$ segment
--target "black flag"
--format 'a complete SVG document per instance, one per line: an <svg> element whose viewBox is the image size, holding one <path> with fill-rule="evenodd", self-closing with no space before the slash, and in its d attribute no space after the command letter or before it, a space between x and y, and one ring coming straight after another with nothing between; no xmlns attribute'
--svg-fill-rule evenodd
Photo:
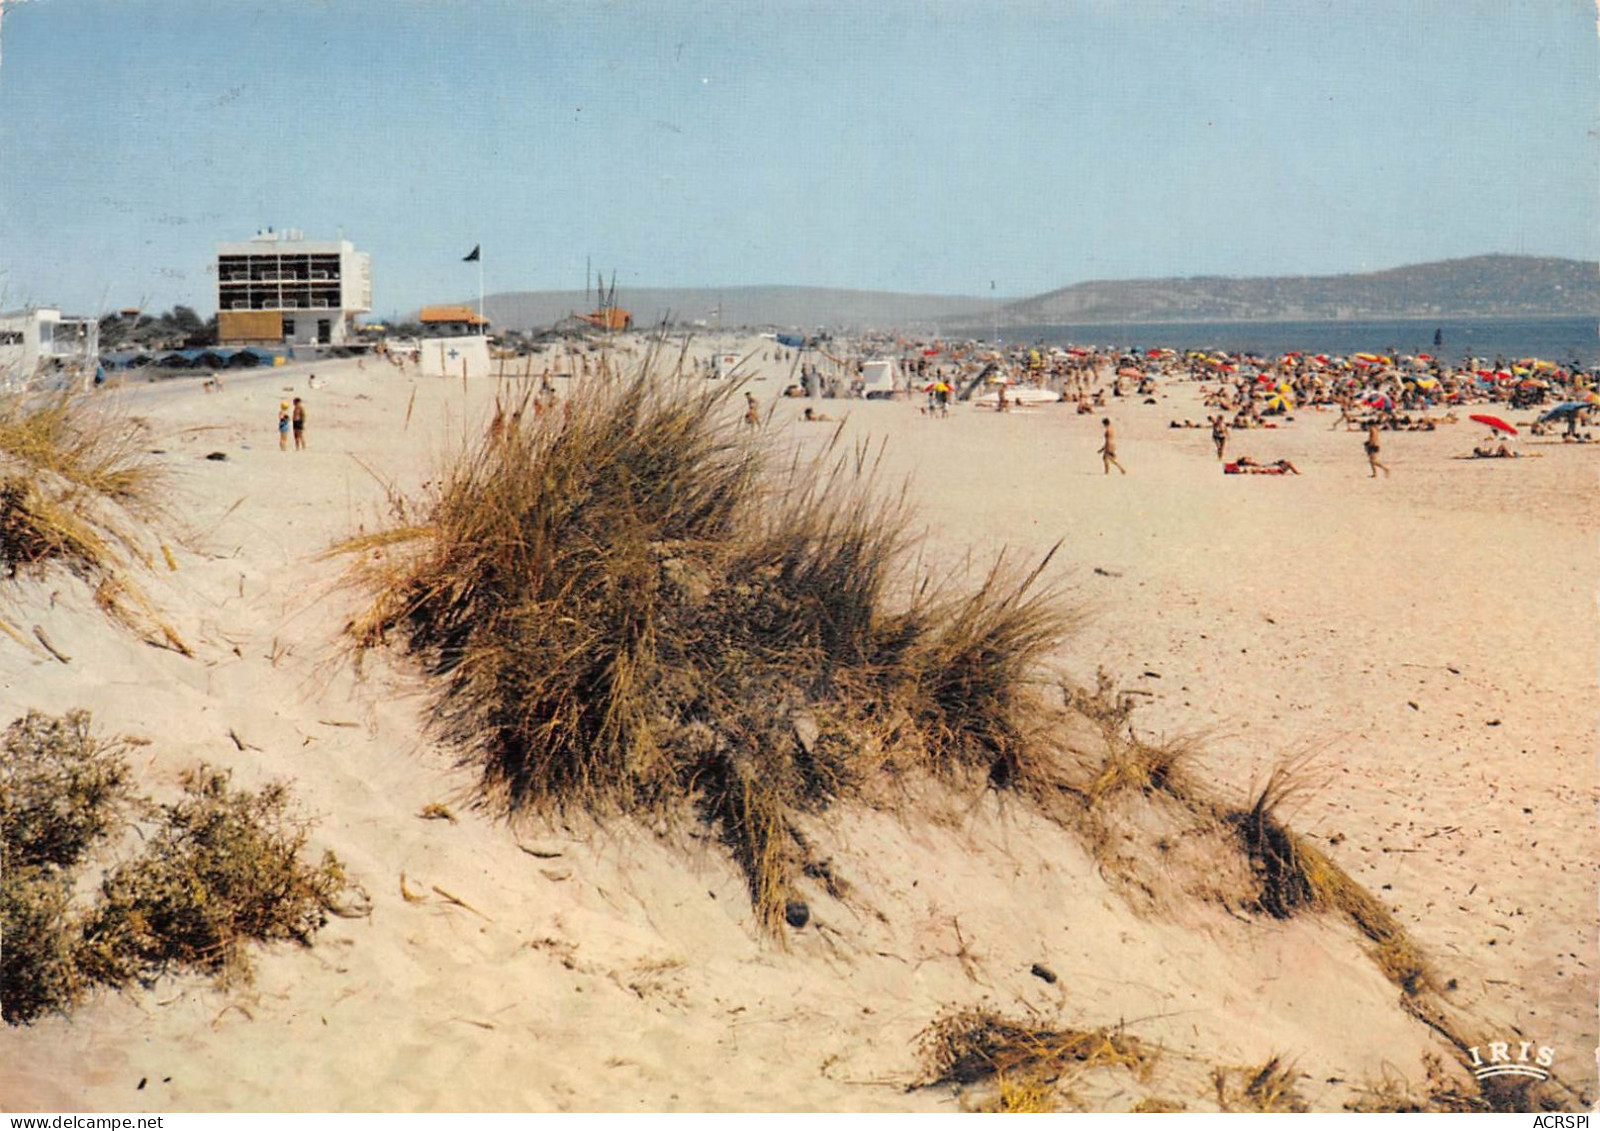
<svg viewBox="0 0 1600 1131"><path fill-rule="evenodd" d="M463 262L475 262L481 259L480 251L482 245L475 245L471 252L463 258Z"/></svg>

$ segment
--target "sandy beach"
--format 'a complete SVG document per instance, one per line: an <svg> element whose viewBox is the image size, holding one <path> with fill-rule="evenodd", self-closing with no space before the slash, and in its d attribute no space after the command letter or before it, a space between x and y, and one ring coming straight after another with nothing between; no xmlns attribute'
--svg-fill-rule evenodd
<svg viewBox="0 0 1600 1131"><path fill-rule="evenodd" d="M935 804L940 819L914 823L874 809L839 810L827 845L857 898L816 905L814 925L777 946L756 931L742 878L714 843L622 821L513 828L471 805L472 774L428 734L425 678L397 652L352 659L341 631L358 605L328 547L389 520L387 487L415 493L464 437L481 438L507 381L431 380L352 360L234 373L214 395L189 378L109 389L99 397L149 426L185 536L141 583L195 655L154 648L106 622L83 584L61 570L7 584L0 617L44 630L72 662L6 640L0 666L8 714L87 708L103 731L144 739L131 756L140 781L159 795L200 761L228 767L246 785L282 778L370 902L370 914L332 918L311 949L282 944L259 952L253 984L222 987L194 975L93 999L73 1014L0 1030L0 1106L9 1111L592 1111L961 1111L975 1096L923 1083L918 1036L949 1010L976 1007L1078 1027L1116 1026L1162 1050L1148 1074L1087 1068L1069 1086L1081 1108L1117 1111L1154 1098L1215 1111L1214 1070L1288 1062L1311 1110L1337 1112L1389 1079L1422 1089L1425 1057L1451 1053L1368 958L1354 930L1334 917L1247 918L1199 901L1159 911L1130 900L1072 833L996 791ZM913 401L802 401L781 396L790 372L762 340L695 341L692 355L749 354L764 444L815 452L836 429L799 419L809 402L839 421L840 443L883 443L885 481L910 484L925 564L942 576L982 571L998 551L1031 564L1062 543L1046 574L1089 614L1052 660L1063 676L1091 685L1101 668L1139 700L1133 730L1150 738L1200 735L1199 767L1220 792L1244 799L1285 759L1301 762L1307 787L1285 817L1383 903L1420 946L1475 1039L1548 1045L1574 1104L1596 1101L1599 832L1595 747L1597 447L1527 438L1518 460L1464 460L1482 431L1464 422L1384 438L1389 477L1370 478L1362 438L1315 409L1231 437L1229 456L1292 460L1300 476L1224 476L1206 430L1168 427L1207 418L1196 383L1163 381L1151 405L1131 396L1086 416L1061 403L994 412L958 404L941 420ZM278 450L275 409L292 395L307 404L307 451ZM1113 418L1127 475L1102 474L1100 416ZM454 820L418 817L437 802Z"/></svg>

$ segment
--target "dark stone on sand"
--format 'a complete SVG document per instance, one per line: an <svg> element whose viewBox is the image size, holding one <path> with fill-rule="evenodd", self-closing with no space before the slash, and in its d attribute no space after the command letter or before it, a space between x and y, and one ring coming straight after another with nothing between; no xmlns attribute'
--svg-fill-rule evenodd
<svg viewBox="0 0 1600 1131"><path fill-rule="evenodd" d="M229 457L225 452L218 451L214 451L207 454L204 458L211 461L227 461Z"/></svg>
<svg viewBox="0 0 1600 1131"><path fill-rule="evenodd" d="M1049 984L1055 984L1058 980L1058 976L1049 967L1036 963L1032 965L1030 972L1035 977L1039 978Z"/></svg>
<svg viewBox="0 0 1600 1131"><path fill-rule="evenodd" d="M800 930L810 922L810 913L808 905L802 900L788 900L785 907L785 919L790 926Z"/></svg>

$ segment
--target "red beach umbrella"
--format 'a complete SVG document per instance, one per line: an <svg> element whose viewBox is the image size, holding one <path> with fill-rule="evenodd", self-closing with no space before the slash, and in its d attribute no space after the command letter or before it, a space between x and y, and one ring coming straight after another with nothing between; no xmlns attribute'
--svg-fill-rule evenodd
<svg viewBox="0 0 1600 1131"><path fill-rule="evenodd" d="M1486 425L1493 430L1500 431L1513 435L1518 434L1518 429L1498 417L1486 414L1472 414L1468 420Z"/></svg>

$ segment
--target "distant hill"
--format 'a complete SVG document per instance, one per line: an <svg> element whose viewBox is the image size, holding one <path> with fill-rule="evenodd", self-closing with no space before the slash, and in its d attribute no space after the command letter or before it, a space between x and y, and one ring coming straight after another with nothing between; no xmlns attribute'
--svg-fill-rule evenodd
<svg viewBox="0 0 1600 1131"><path fill-rule="evenodd" d="M638 288L617 291L617 304L633 313L635 327L653 326L668 318L681 325L702 321L709 327L764 327L810 331L822 326L837 330L892 328L932 331L951 318L969 317L982 308L982 301L975 298L788 286L750 286L700 289ZM595 297L576 291L498 293L485 298L485 313L496 327L511 329L541 329L568 315L595 309Z"/></svg>
<svg viewBox="0 0 1600 1131"><path fill-rule="evenodd" d="M986 298L785 286L758 286L689 289L641 288L619 291L618 304L634 313L636 326L650 326L669 318L676 323L808 331L823 326L833 330L890 329L986 337L996 318L1002 327L1060 324L1269 321L1600 316L1600 264L1559 258L1489 255L1408 266L1365 274L1252 278L1205 277L1086 282L992 308ZM498 328L538 330L571 313L594 309L594 298L577 291L497 293L486 298L484 310Z"/></svg>
<svg viewBox="0 0 1600 1131"><path fill-rule="evenodd" d="M1553 258L1488 255L1409 266L1365 274L1258 278L1197 277L1138 281L1087 282L1004 305L1000 312L1001 325L1083 324L1179 321L1283 321L1354 320L1454 317L1600 316L1600 263Z"/></svg>

